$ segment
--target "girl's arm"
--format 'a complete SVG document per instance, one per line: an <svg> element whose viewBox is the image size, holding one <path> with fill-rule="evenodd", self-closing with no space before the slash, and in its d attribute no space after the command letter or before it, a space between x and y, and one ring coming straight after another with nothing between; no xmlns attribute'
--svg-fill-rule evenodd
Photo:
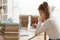
<svg viewBox="0 0 60 40"><path fill-rule="evenodd" d="M40 33L45 32L48 28L50 21L45 21L42 25L42 22L39 22L36 29L35 34L36 35L38 35Z"/></svg>

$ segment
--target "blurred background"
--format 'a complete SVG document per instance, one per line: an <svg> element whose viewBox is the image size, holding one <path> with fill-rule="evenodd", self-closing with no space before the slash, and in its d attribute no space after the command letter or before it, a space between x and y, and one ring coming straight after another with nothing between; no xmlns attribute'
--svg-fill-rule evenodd
<svg viewBox="0 0 60 40"><path fill-rule="evenodd" d="M36 28L38 21L39 14L38 9L39 5L45 1L49 4L50 11L51 15L51 17L55 18L57 20L57 24L59 24L60 26L60 0L0 0L0 33L1 31L0 35L1 35L0 39L3 40L28 40L29 37L31 37L31 34L32 36ZM38 36L34 39L32 40L41 40L39 39L44 40L44 35L42 32L41 36ZM46 36L47 40L49 39L48 35L47 38ZM28 37L28 38L27 39L27 37Z"/></svg>

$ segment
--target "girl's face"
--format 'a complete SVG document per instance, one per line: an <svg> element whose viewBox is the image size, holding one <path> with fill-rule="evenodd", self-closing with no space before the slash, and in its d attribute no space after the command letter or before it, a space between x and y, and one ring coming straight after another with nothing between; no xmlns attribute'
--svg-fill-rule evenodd
<svg viewBox="0 0 60 40"><path fill-rule="evenodd" d="M45 19L45 12L42 10L40 10L39 13L42 19Z"/></svg>

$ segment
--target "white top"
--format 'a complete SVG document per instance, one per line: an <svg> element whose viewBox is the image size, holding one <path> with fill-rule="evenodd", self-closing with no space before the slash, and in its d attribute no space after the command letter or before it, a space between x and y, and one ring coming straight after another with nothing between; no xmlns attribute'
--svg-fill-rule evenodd
<svg viewBox="0 0 60 40"><path fill-rule="evenodd" d="M38 33L46 32L50 39L60 39L60 26L57 25L56 20L55 20L51 18L50 18L46 20L43 24L42 26L40 21L36 29L35 34L40 34Z"/></svg>

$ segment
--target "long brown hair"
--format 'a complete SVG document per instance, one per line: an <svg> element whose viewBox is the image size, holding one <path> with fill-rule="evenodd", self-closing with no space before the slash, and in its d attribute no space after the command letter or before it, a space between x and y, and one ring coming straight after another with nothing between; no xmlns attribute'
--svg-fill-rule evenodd
<svg viewBox="0 0 60 40"><path fill-rule="evenodd" d="M42 2L44 3L40 5L38 9L39 11L42 10L45 12L46 18L44 19L48 19L50 17L50 13L48 3L46 2Z"/></svg>

